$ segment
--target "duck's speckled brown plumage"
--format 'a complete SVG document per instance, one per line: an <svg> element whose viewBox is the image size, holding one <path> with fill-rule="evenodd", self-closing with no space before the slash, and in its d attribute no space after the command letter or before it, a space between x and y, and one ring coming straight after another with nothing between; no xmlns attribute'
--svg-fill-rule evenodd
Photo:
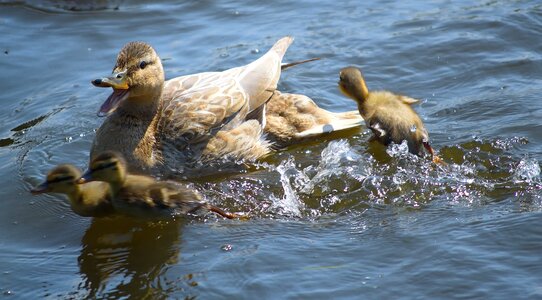
<svg viewBox="0 0 542 300"><path fill-rule="evenodd" d="M37 186L31 191L33 194L50 193L59 193L67 195L72 210L77 214L84 217L103 217L113 215L114 211L112 204L112 195L108 184L103 182L91 182L86 184L80 185L76 183L81 174L80 170L71 165L59 165L53 169L47 174L46 181Z"/></svg>
<svg viewBox="0 0 542 300"><path fill-rule="evenodd" d="M206 209L227 218L233 218L239 216L225 212L218 208L202 201L202 197L197 191L177 182L169 181L160 181L148 176L128 174L126 170L126 163L119 152L106 151L96 156L91 162L88 170L81 178L79 182L82 183L96 180L105 182L109 184L113 195L112 200L113 206L117 212L128 216L144 218L157 218L170 217L175 215L192 213L200 209Z"/></svg>
<svg viewBox="0 0 542 300"><path fill-rule="evenodd" d="M344 94L357 102L359 110L367 125L373 132L375 138L386 146L392 142L398 144L405 140L408 142L409 152L422 156L424 147L433 156L433 151L428 142L430 137L421 119L410 105L419 101L409 97L398 95L385 91L369 91L360 70L354 67L348 67L341 70L340 75L339 87Z"/></svg>

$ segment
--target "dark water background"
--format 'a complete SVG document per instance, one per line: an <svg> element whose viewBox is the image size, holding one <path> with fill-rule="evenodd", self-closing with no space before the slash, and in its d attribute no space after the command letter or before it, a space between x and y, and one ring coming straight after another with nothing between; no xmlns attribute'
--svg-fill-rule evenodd
<svg viewBox="0 0 542 300"><path fill-rule="evenodd" d="M542 4L537 1L314 1L95 1L85 5L74 1L0 1L0 174L2 186L0 190L0 293L10 299L67 298L114 298L155 299L195 297L201 299L344 299L445 298L542 299L542 184L540 178L542 106ZM295 147L274 155L250 173L193 183L210 201L232 210L249 212L255 217L248 222L209 218L147 223L124 219L92 220L75 215L61 196L30 196L29 188L39 182L50 168L60 163L73 163L84 168L95 129L103 122L94 115L109 91L92 87L89 80L110 73L118 50L128 41L143 40L153 44L163 59L167 77L239 66L255 59L283 35L292 34L296 39L286 56L286 62L320 56L323 60L283 72L279 88L283 91L307 94L323 107L332 111L355 110L355 104L341 95L336 86L339 68L353 64L363 69L369 88L391 90L424 100L415 107L425 121L435 147L450 165L443 169L407 155L400 146L385 150L368 148L369 132L364 129Z"/></svg>

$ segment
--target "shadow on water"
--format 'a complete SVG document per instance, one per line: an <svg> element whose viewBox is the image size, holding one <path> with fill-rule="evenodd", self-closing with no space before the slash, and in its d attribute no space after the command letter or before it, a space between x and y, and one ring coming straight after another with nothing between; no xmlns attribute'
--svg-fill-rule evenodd
<svg viewBox="0 0 542 300"><path fill-rule="evenodd" d="M184 219L155 222L143 222L121 217L111 218L94 219L82 238L82 249L78 258L81 280L74 292L64 295L58 295L93 299L98 298L117 299L121 298L140 299L163 299L168 298L169 293L183 294L190 295L197 284L193 274L188 273L183 277L170 280L164 275L168 268L179 263L180 257L180 242Z"/></svg>

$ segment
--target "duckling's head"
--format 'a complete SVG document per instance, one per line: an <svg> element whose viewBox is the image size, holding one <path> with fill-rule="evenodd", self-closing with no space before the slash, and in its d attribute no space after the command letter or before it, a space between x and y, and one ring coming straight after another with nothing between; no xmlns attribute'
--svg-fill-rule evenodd
<svg viewBox="0 0 542 300"><path fill-rule="evenodd" d="M340 89L343 94L359 103L363 101L368 98L369 94L365 81L361 72L358 68L354 67L346 67L341 70L339 74L340 78L338 84Z"/></svg>
<svg viewBox="0 0 542 300"><path fill-rule="evenodd" d="M69 193L76 188L76 182L81 175L81 171L72 165L59 165L53 169L47 174L46 181L40 184L30 191L32 194L53 193Z"/></svg>
<svg viewBox="0 0 542 300"><path fill-rule="evenodd" d="M113 151L105 151L96 156L90 163L89 168L81 177L78 181L78 183L83 183L91 181L102 181L110 183L121 183L124 181L126 174L126 164L121 154Z"/></svg>
<svg viewBox="0 0 542 300"><path fill-rule="evenodd" d="M147 104L159 100L164 82L164 73L161 61L155 51L149 44L142 42L130 42L124 46L118 54L116 63L111 76L93 80L92 84L99 87L113 87L113 92L102 105L97 116L105 116L115 111L121 105L130 105Z"/></svg>

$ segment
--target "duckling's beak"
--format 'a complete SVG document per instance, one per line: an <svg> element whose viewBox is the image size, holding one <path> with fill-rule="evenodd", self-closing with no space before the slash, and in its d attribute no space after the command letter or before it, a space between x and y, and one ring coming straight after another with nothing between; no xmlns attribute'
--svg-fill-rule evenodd
<svg viewBox="0 0 542 300"><path fill-rule="evenodd" d="M48 182L43 182L31 190L31 193L35 195L39 194L46 193L49 191Z"/></svg>
<svg viewBox="0 0 542 300"><path fill-rule="evenodd" d="M92 85L99 87L113 87L113 92L108 98L102 105L99 110L97 114L100 118L106 116L115 111L119 104L128 97L129 91L129 87L126 74L127 70L115 73L112 76L96 79L92 81Z"/></svg>
<svg viewBox="0 0 542 300"><path fill-rule="evenodd" d="M93 181L92 175L92 171L90 170L88 170L77 180L76 181L77 184L83 184L88 182Z"/></svg>

